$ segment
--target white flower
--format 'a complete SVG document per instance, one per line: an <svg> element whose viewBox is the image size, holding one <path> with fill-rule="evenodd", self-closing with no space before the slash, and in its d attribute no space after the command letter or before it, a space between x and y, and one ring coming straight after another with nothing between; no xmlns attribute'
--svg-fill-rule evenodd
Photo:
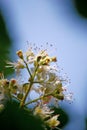
<svg viewBox="0 0 87 130"><path fill-rule="evenodd" d="M28 62L30 64L34 62L35 56L31 48L28 48L30 49L26 52L25 57L26 55L26 59Z"/></svg>
<svg viewBox="0 0 87 130"><path fill-rule="evenodd" d="M49 127L54 128L60 124L60 120L59 122L57 119L59 115L56 115L50 118L50 119L46 121L46 123Z"/></svg>
<svg viewBox="0 0 87 130"><path fill-rule="evenodd" d="M64 96L64 98L65 100L71 102L72 100L73 94L71 93L67 94Z"/></svg>
<svg viewBox="0 0 87 130"><path fill-rule="evenodd" d="M49 55L47 54L46 50L42 50L35 56L37 57L42 56L40 57L44 58Z"/></svg>
<svg viewBox="0 0 87 130"><path fill-rule="evenodd" d="M16 71L17 69L17 72L21 71L19 70L25 68L24 64L22 59L18 59L18 61L16 62L9 62L8 60L7 64L9 64L5 67L14 68Z"/></svg>
<svg viewBox="0 0 87 130"><path fill-rule="evenodd" d="M51 116L51 114L55 111L51 111L50 108L49 109L45 103L43 106L40 105L35 108L34 115L38 115L43 119L44 119Z"/></svg>

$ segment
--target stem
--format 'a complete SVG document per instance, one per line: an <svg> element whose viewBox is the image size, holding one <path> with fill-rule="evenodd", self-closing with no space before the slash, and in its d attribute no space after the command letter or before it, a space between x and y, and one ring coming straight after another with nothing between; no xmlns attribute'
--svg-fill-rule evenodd
<svg viewBox="0 0 87 130"><path fill-rule="evenodd" d="M33 80L35 76L38 69L39 65L37 65L34 72L33 76Z"/></svg>
<svg viewBox="0 0 87 130"><path fill-rule="evenodd" d="M22 99L20 103L20 107L23 107L27 97L30 91L32 84L32 82L31 82L27 90L25 95Z"/></svg>
<svg viewBox="0 0 87 130"><path fill-rule="evenodd" d="M39 81L35 81L32 83L39 83L48 84L52 84L49 82Z"/></svg>
<svg viewBox="0 0 87 130"><path fill-rule="evenodd" d="M63 130L58 127L55 128L58 130Z"/></svg>
<svg viewBox="0 0 87 130"><path fill-rule="evenodd" d="M50 92L49 94L45 94L45 95L35 99L26 103L24 106L28 105L35 102L44 98L45 97L52 95Z"/></svg>
<svg viewBox="0 0 87 130"><path fill-rule="evenodd" d="M23 60L26 66L28 72L31 77L32 77L32 75L28 66L28 65L25 60Z"/></svg>
<svg viewBox="0 0 87 130"><path fill-rule="evenodd" d="M32 83L38 83L36 84L40 83L43 83L43 81L35 81Z"/></svg>
<svg viewBox="0 0 87 130"><path fill-rule="evenodd" d="M34 79L36 74L36 72L39 66L37 66L33 75L31 75L30 71L26 62L24 61L26 65L28 71L31 77L30 80L31 78L30 83L30 84L25 94L20 103L20 107L21 107L25 106L25 102L28 95L33 84Z"/></svg>
<svg viewBox="0 0 87 130"><path fill-rule="evenodd" d="M13 95L12 96L12 97L19 101L22 101L20 99Z"/></svg>

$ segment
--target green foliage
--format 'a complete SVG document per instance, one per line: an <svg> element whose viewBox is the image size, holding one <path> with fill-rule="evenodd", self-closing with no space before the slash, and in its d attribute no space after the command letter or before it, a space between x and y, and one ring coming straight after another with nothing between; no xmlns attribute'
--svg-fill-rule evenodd
<svg viewBox="0 0 87 130"><path fill-rule="evenodd" d="M43 123L40 119L34 116L33 115L31 111L27 111L22 108L19 108L19 104L15 101L11 101L13 102L9 102L7 103L5 108L1 114L0 112L0 129L3 130L7 130L5 129L10 130L36 130L34 129L39 130L44 130L43 126L42 128L42 123Z"/></svg>
<svg viewBox="0 0 87 130"><path fill-rule="evenodd" d="M81 15L86 18L87 18L87 0L73 0L75 1L75 5L80 15Z"/></svg>
<svg viewBox="0 0 87 130"><path fill-rule="evenodd" d="M58 127L61 128L62 128L69 122L69 118L66 112L61 108L56 108L55 106L54 110L54 114L59 114L60 115L59 118L60 123Z"/></svg>
<svg viewBox="0 0 87 130"><path fill-rule="evenodd" d="M86 130L87 130L87 117L85 120L86 126Z"/></svg>
<svg viewBox="0 0 87 130"><path fill-rule="evenodd" d="M10 53L11 42L7 31L6 28L4 20L2 15L0 12L0 72L3 72L5 75L6 77L6 75L11 73L13 71L11 69L7 69L5 68L6 64L6 61L10 59L9 55Z"/></svg>

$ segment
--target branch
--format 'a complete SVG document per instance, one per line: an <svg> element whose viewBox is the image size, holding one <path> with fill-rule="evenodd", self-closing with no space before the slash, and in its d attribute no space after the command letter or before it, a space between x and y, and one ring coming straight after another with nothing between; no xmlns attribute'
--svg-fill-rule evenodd
<svg viewBox="0 0 87 130"><path fill-rule="evenodd" d="M45 94L45 95L35 99L26 103L25 104L24 106L28 105L35 102L44 98L44 97L51 96L53 94L51 93L47 94Z"/></svg>

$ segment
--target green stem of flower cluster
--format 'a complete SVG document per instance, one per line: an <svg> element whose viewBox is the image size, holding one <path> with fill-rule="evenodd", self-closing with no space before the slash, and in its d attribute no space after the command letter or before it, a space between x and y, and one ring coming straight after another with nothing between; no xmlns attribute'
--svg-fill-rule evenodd
<svg viewBox="0 0 87 130"><path fill-rule="evenodd" d="M27 97L30 91L32 84L32 82L31 82L27 90L25 95L22 99L20 103L20 107L23 107L25 103Z"/></svg>
<svg viewBox="0 0 87 130"><path fill-rule="evenodd" d="M27 102L24 106L26 106L39 100L43 99L45 97L51 96L53 94L49 93L47 94L46 94L42 96L31 101Z"/></svg>
<svg viewBox="0 0 87 130"><path fill-rule="evenodd" d="M23 60L26 66L26 68L30 76L31 78L32 76L32 75L28 66L28 65L25 60Z"/></svg>
<svg viewBox="0 0 87 130"><path fill-rule="evenodd" d="M13 98L19 101L22 101L20 99L13 95L12 96Z"/></svg>
<svg viewBox="0 0 87 130"><path fill-rule="evenodd" d="M20 103L20 107L21 107L25 106L25 102L28 95L33 84L34 79L38 68L40 66L37 66L35 70L33 75L31 74L28 66L26 62L24 60L24 62L26 65L26 67L30 75L30 84L26 92L26 93L22 99Z"/></svg>

